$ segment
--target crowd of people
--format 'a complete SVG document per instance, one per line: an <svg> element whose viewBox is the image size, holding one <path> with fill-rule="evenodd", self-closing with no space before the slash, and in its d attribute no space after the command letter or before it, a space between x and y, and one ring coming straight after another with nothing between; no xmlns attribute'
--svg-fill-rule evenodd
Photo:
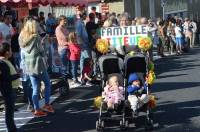
<svg viewBox="0 0 200 132"><path fill-rule="evenodd" d="M22 84L25 98L29 104L29 108L35 116L47 116L49 112L54 113L54 108L50 105L51 85L49 75L52 72L58 71L73 80L73 85L77 86L84 85L92 85L92 82L98 74L97 62L98 58L101 54L97 50L95 46L97 38L100 38L100 28L103 27L124 26L147 25L154 46L157 47L157 54L163 57L165 56L164 50L166 49L170 54L176 53L178 55L199 43L200 26L198 22L193 21L188 18L183 19L179 17L170 17L165 20L160 19L154 20L143 17L141 18L130 18L128 13L124 13L116 15L116 13L104 14L97 13L95 8L93 7L91 12L87 16L79 6L76 10L74 31L68 30L67 26L68 24L67 17L63 15L56 19L51 12L46 20L42 11L39 15L29 16L17 23L13 24L12 14L8 11L2 15L0 25L0 89L5 101L6 121L7 127L9 132L13 132L17 131L14 121L14 116L16 93L16 89ZM129 51L136 50L136 48L120 46L118 47L110 47L110 51L123 58ZM44 84L45 88L45 105L40 108L39 99L41 80ZM153 46L149 51L150 60L153 60ZM108 106L113 107L112 102Z"/></svg>

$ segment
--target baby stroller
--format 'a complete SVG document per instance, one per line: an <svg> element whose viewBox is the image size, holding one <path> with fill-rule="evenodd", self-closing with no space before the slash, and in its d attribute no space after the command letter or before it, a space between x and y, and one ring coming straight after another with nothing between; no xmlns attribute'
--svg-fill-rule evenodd
<svg viewBox="0 0 200 132"><path fill-rule="evenodd" d="M101 86L100 91L102 92L105 85L106 85L106 81L113 75L117 76L118 77L120 86L124 86L124 81L122 73L123 65L123 60L114 55L110 54L111 55L104 55L99 58L99 66L101 78L102 82L101 81ZM101 131L104 129L104 125L105 121L110 120L115 120L113 119L120 120L121 125L123 125L123 129L124 128L128 127L128 120L126 120L125 113L125 109L124 111L125 106L124 105L124 101L121 102L117 110L117 113L114 113L108 114L109 112L105 110L105 103L102 99L101 103L99 115L99 119L96 122L96 129L97 131ZM124 96L125 94L125 89L124 91Z"/></svg>
<svg viewBox="0 0 200 132"><path fill-rule="evenodd" d="M127 55L125 56L124 63L124 69L125 75L124 75L126 79L125 84L126 89L128 84L127 78L128 79L130 74L132 73L136 73L141 83L145 88L146 86L147 95L149 95L149 88L147 83L145 79L146 76L148 72L148 56L146 56L142 54L138 54L133 56ZM149 106L148 107L148 103L147 103L142 106L142 107L138 109L138 112L145 112L146 114L146 129L148 130L153 128L153 121L152 117L153 119L152 114L153 114ZM128 97L127 95L124 97ZM128 94L128 92L125 93ZM135 115L135 113L132 114Z"/></svg>

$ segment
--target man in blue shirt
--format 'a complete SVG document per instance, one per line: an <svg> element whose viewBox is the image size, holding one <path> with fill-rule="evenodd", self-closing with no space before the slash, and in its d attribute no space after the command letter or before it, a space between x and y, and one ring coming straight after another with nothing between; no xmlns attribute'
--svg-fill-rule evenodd
<svg viewBox="0 0 200 132"><path fill-rule="evenodd" d="M48 18L46 22L46 30L48 34L53 35L55 34L56 21L52 14L50 13L48 13Z"/></svg>
<svg viewBox="0 0 200 132"><path fill-rule="evenodd" d="M77 36L77 43L80 45L81 49L80 67L80 71L82 74L83 69L83 65L84 61L86 58L90 58L91 56L91 50L89 44L88 33L87 33L85 25L82 18L83 14L83 11L79 10L77 12L77 19L75 24L75 28Z"/></svg>

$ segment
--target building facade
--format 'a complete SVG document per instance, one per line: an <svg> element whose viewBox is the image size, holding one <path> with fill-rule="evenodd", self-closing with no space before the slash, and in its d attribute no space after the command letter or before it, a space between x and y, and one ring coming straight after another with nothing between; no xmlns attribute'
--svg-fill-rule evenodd
<svg viewBox="0 0 200 132"><path fill-rule="evenodd" d="M130 13L131 17L142 17L142 16L154 18L160 17L164 17L166 18L170 16L179 16L184 18L187 17L192 18L190 19L200 20L200 8L199 10L200 4L200 0L123 0L124 4L124 11Z"/></svg>
<svg viewBox="0 0 200 132"><path fill-rule="evenodd" d="M165 13L167 17L168 15L175 16L179 16L185 18L185 17L189 17L191 19L200 20L200 8L199 10L200 4L200 0L165 0L166 5L165 6Z"/></svg>
<svg viewBox="0 0 200 132"><path fill-rule="evenodd" d="M162 17L162 12L161 1L159 0L124 0L124 7L125 11L129 13L131 17L140 17L144 16L149 18L153 18Z"/></svg>

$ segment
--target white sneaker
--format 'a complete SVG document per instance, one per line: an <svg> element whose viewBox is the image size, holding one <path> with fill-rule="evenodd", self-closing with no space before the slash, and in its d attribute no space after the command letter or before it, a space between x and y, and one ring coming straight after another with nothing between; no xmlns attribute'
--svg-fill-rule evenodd
<svg viewBox="0 0 200 132"><path fill-rule="evenodd" d="M87 82L86 85L90 87L91 86L93 86L93 84L89 82Z"/></svg>
<svg viewBox="0 0 200 132"><path fill-rule="evenodd" d="M79 87L81 84L80 83L75 81L76 82L72 82L72 87Z"/></svg>

